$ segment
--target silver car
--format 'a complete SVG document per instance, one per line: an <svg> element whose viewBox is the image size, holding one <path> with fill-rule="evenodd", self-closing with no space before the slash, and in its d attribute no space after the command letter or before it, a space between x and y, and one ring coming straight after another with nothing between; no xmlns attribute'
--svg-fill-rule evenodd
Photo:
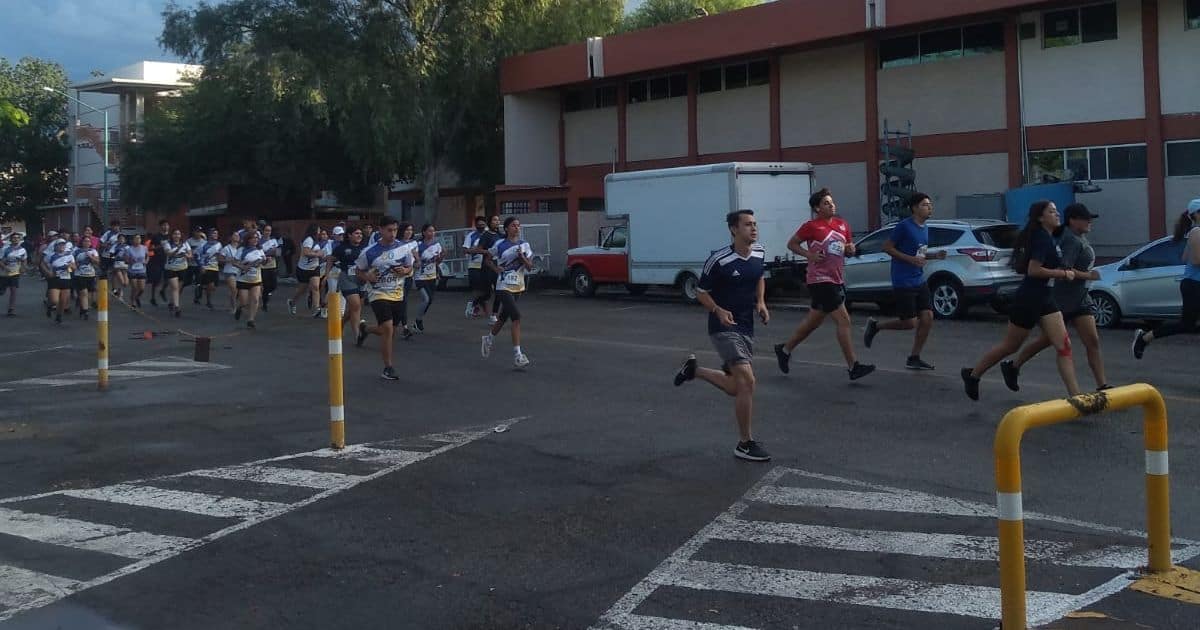
<svg viewBox="0 0 1200 630"><path fill-rule="evenodd" d="M924 277L930 288L935 316L942 318L961 317L972 305L988 303L999 311L1023 279L1011 269L1010 262L1013 245L1019 232L1019 226L1003 221L988 219L930 219L926 224L929 228L929 251L947 251L948 255L944 260L929 260L924 268ZM847 302L875 302L882 308L891 305L894 300L891 282L891 257L881 249L891 233L895 222L866 235L857 241L857 256L846 258L845 277Z"/></svg>
<svg viewBox="0 0 1200 630"><path fill-rule="evenodd" d="M1096 267L1100 274L1100 280L1093 281L1089 291L1097 324L1102 327L1116 327L1124 319L1173 319L1181 316L1182 306L1179 285L1184 269L1182 256L1186 241L1175 241L1170 237L1164 237L1145 245L1120 261Z"/></svg>

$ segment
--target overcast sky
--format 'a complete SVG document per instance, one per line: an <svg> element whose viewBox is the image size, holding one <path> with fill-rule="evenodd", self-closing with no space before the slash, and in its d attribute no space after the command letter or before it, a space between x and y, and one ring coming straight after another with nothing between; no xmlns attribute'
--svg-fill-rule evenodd
<svg viewBox="0 0 1200 630"><path fill-rule="evenodd" d="M108 71L143 60L176 60L160 51L156 38L161 34L161 12L169 0L0 0L0 55L14 63L23 56L30 56L54 60L62 64L73 82L87 78L92 70ZM639 5L645 0L626 0L628 11ZM199 0L177 0L180 5L195 5Z"/></svg>

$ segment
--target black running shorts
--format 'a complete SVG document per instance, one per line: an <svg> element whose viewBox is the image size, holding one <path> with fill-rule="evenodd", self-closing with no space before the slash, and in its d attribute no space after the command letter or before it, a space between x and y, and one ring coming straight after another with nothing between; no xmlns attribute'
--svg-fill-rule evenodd
<svg viewBox="0 0 1200 630"><path fill-rule="evenodd" d="M817 283L807 285L811 298L811 304L813 309L826 313L831 313L838 309L845 301L845 290L844 285L831 283Z"/></svg>

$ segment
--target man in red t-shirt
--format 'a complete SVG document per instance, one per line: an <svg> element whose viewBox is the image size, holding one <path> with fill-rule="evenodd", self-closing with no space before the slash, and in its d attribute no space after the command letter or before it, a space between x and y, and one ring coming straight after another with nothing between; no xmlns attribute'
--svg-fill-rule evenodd
<svg viewBox="0 0 1200 630"><path fill-rule="evenodd" d="M825 322L826 316L831 316L837 327L837 338L847 364L850 380L856 380L874 371L875 366L857 362L852 344L850 316L845 306L844 269L846 256L856 254L850 226L836 215L836 205L829 189L823 188L812 195L809 200L810 208L816 217L802 225L788 243L789 250L808 259L806 283L812 300L812 306L806 318L785 344L777 344L774 348L781 371L788 374L791 351Z"/></svg>

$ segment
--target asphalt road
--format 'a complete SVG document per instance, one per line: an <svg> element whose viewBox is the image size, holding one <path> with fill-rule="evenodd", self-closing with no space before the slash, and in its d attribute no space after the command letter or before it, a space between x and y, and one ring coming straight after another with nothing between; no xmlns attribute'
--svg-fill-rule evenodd
<svg viewBox="0 0 1200 630"><path fill-rule="evenodd" d="M938 323L924 357L939 369L919 374L902 369L911 337L885 331L859 359L879 365L877 374L849 383L831 329L820 330L794 354L791 374L780 375L769 352L804 316L780 305L757 339L756 436L775 457L768 465L734 459L731 401L701 382L672 387L670 378L688 351L713 366L702 310L671 301L610 296L585 301L550 293L524 298L526 371L513 370L506 334L487 362L478 355L482 323L462 318L463 293L440 292L422 336L396 343L402 381L380 380L377 338L361 350L345 343L346 430L348 453L329 453L325 323L272 310L249 332L225 313L188 308L181 319L167 319L162 308L140 315L117 305L112 312L112 387L102 394L93 385L95 322L53 325L38 312L39 283L26 280L18 318L0 320L0 628L829 628L994 628L998 611L992 442L999 418L1014 406L1063 396L1049 353L1026 368L1020 393L1005 390L997 371L986 376L980 403L965 399L957 373L1000 337L1003 325L993 317ZM1056 627L1196 628L1200 608L1126 590L1126 569L1144 561L1144 464L1139 415L1125 412L1032 431L1023 442L1031 620L1050 623L1081 607L1109 618L1058 621ZM1103 333L1110 382L1151 382L1166 396L1170 420L1173 531L1180 560L1200 554L1200 430L1192 421L1200 407L1193 366L1200 339L1178 338L1151 347L1141 363L1129 357L1129 330ZM193 364L188 334L214 335L210 364ZM1092 385L1079 343L1080 383Z"/></svg>

